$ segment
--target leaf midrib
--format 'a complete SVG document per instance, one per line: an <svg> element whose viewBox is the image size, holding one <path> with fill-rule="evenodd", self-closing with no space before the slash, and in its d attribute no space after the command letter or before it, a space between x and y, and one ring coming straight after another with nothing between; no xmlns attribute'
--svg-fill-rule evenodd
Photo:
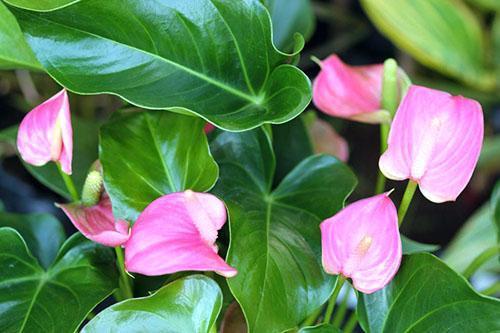
<svg viewBox="0 0 500 333"><path fill-rule="evenodd" d="M190 68L168 59L156 54L143 50L131 45L116 41L112 39L86 31L58 22L39 16L33 14L23 10L23 14L24 14L49 23L61 26L67 29L73 30L96 38L106 40L112 43L129 48L140 53L142 53L157 59L170 65L186 72L189 74L220 88L253 104L258 105L262 104L262 99L255 95L252 95L238 89L232 87L224 83L209 77L203 73L198 72ZM243 63L241 67L244 67Z"/></svg>

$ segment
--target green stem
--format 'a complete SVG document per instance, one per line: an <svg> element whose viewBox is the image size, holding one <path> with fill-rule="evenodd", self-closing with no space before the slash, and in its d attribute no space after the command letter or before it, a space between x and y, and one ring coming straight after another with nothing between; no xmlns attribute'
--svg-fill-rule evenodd
<svg viewBox="0 0 500 333"><path fill-rule="evenodd" d="M500 293L500 282L496 282L489 287L481 291L480 293L487 296L492 296L498 294L496 293Z"/></svg>
<svg viewBox="0 0 500 333"><path fill-rule="evenodd" d="M329 300L325 315L323 322L324 323L329 323L331 319L338 295L345 281L345 278L340 275L338 275L338 277L336 285L332 295Z"/></svg>
<svg viewBox="0 0 500 333"><path fill-rule="evenodd" d="M117 266L120 273L119 288L117 295L119 299L118 300L122 300L126 299L133 298L133 293L130 279L125 270L124 261L124 257L122 248L118 245L115 249L117 260Z"/></svg>
<svg viewBox="0 0 500 333"><path fill-rule="evenodd" d="M381 108L389 112L392 120L398 106L398 84L397 75L398 65L394 59L387 59L384 63L383 80L382 85ZM388 136L391 124L382 122L380 125L380 156L386 151L387 147ZM379 169L375 192L378 194L384 192L385 188L386 179Z"/></svg>
<svg viewBox="0 0 500 333"><path fill-rule="evenodd" d="M214 322L214 324L211 328L209 332L210 333L217 333L216 325Z"/></svg>
<svg viewBox="0 0 500 333"><path fill-rule="evenodd" d="M73 202L79 201L79 198L78 193L71 177L62 170L60 163L56 162L56 165L59 172L61 176L70 195Z"/></svg>
<svg viewBox="0 0 500 333"><path fill-rule="evenodd" d="M498 255L500 251L500 245L495 245L497 246L490 247L485 250L474 259L464 271L462 275L467 279L468 279L485 263L494 256Z"/></svg>
<svg viewBox="0 0 500 333"><path fill-rule="evenodd" d="M356 311L353 311L347 321L343 329L342 330L343 333L352 333L358 321Z"/></svg>
<svg viewBox="0 0 500 333"><path fill-rule="evenodd" d="M415 182L411 180L410 179L405 190L398 212L398 216L399 226L401 226L408 209L413 197L418 184Z"/></svg>
<svg viewBox="0 0 500 333"><path fill-rule="evenodd" d="M316 322L321 313L322 313L324 307L323 305L316 310L302 323L301 327L305 327L314 325Z"/></svg>
<svg viewBox="0 0 500 333"><path fill-rule="evenodd" d="M350 293L350 289L349 288L345 288L345 293L339 308L336 312L333 319L333 323L332 323L334 327L339 328L344 320L345 316L347 312L347 306L349 298Z"/></svg>

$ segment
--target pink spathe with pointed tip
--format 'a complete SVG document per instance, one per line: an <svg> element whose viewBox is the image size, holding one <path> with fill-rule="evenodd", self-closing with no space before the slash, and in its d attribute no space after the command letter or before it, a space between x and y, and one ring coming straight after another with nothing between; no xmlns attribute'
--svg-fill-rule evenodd
<svg viewBox="0 0 500 333"><path fill-rule="evenodd" d="M379 161L379 166L383 174L389 179L398 180L410 179L418 183L421 192L430 201L438 203L455 200L470 180L479 157L482 145L484 128L482 108L480 104L474 100L419 86L411 86L396 113L390 132L388 140L388 148Z"/></svg>
<svg viewBox="0 0 500 333"><path fill-rule="evenodd" d="M397 211L391 199L385 193L355 202L349 205L332 217L322 222L320 226L322 238L322 261L325 271L330 274L339 275L352 279L354 287L361 292L369 294L381 289L390 282L399 269L402 257L402 247L398 225Z"/></svg>
<svg viewBox="0 0 500 333"><path fill-rule="evenodd" d="M373 123L385 122L390 120L389 112L381 110L381 100L383 73L383 64L370 65L364 66L350 66L346 64L336 55L332 55L321 62L321 70L313 84L313 101L317 108L328 115L362 122Z"/></svg>
<svg viewBox="0 0 500 333"><path fill-rule="evenodd" d="M115 220L112 211L112 207L110 199L106 192L103 192L100 200L96 205L88 207L78 203L62 204L58 204L73 224L84 236L93 241L107 246L114 247L124 244L129 238L129 225L126 221L120 220Z"/></svg>
<svg viewBox="0 0 500 333"><path fill-rule="evenodd" d="M215 243L218 233L226 221L226 209L223 202L213 195L205 193L198 193L188 190L187 191L169 194L153 201L141 214L133 226L130 238L125 246L125 266L128 271L148 275L160 275L189 270L202 271L214 271L223 276L231 277L237 274L236 270L228 265L217 253L218 249Z"/></svg>
<svg viewBox="0 0 500 333"><path fill-rule="evenodd" d="M18 150L23 160L30 164L37 166L41 166L50 161L59 162L63 171L67 174L72 174L72 157L73 143L70 110L67 92L65 89L35 108L26 115L20 124L17 139L17 144Z"/></svg>

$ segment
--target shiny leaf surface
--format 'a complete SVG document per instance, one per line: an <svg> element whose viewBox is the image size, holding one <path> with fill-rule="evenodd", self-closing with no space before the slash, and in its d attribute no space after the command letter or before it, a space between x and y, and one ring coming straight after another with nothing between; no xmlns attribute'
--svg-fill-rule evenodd
<svg viewBox="0 0 500 333"><path fill-rule="evenodd" d="M78 2L81 0L2 0L11 5L20 8L36 11L48 11L55 10Z"/></svg>
<svg viewBox="0 0 500 333"><path fill-rule="evenodd" d="M10 228L0 228L0 296L1 311L0 320L0 331L5 333L22 332L74 332L87 315L94 307L110 294L116 286L116 273L114 269L114 258L111 250L90 242L78 234L68 239L61 248L54 263L47 271L43 270L28 249L25 242L18 232Z"/></svg>
<svg viewBox="0 0 500 333"><path fill-rule="evenodd" d="M191 189L195 191L202 192L211 188L217 180L218 168L210 153L206 137L203 131L204 121L200 118L159 111L149 111L145 112L130 112L115 116L105 125L101 128L100 141L100 160L103 167L105 186L112 201L114 213L118 217L134 221L142 210L155 199L165 194Z"/></svg>
<svg viewBox="0 0 500 333"><path fill-rule="evenodd" d="M358 311L360 323L366 332L376 333L381 332L393 333L442 332L446 331L461 332L492 332L500 329L500 321L498 315L500 311L500 300L484 297L475 292L464 278L447 266L437 258L429 254L414 254L405 257L398 273L392 282L382 290L369 295L362 295L358 301Z"/></svg>
<svg viewBox="0 0 500 333"><path fill-rule="evenodd" d="M193 333L207 333L214 323L220 310L222 302L222 294L217 284L209 278L199 275L195 275L177 280L163 287L149 297L130 299L114 305L104 310L85 326L82 332L87 333L94 332L98 333L113 332L117 333L162 332L182 333L186 332Z"/></svg>
<svg viewBox="0 0 500 333"><path fill-rule="evenodd" d="M227 130L241 130L256 127L264 123L283 123L297 115L308 105L311 96L309 79L298 69L288 64L289 56L276 50L271 40L271 22L268 12L258 0L234 1L210 0L141 1L129 0L87 0L47 13L32 12L11 7L31 47L48 73L69 90L84 94L113 93L138 106L154 109L172 109L192 112Z"/></svg>
<svg viewBox="0 0 500 333"><path fill-rule="evenodd" d="M332 215L342 207L345 199L352 191L357 181L350 169L333 157L322 155L307 158L292 170L273 191L272 186L275 169L275 158L267 132L259 129L240 133L220 133L212 144L212 150L221 170L219 181L213 191L226 202L229 213L231 241L227 259L228 263L239 271L237 276L228 280L228 284L243 310L249 327L249 332L280 332L296 326L329 298L335 283L335 278L325 274L322 268L319 224L323 219Z"/></svg>

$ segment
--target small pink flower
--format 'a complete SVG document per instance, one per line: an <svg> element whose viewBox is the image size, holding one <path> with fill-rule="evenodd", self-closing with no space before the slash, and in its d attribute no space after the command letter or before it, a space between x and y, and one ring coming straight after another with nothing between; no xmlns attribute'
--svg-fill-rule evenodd
<svg viewBox="0 0 500 333"><path fill-rule="evenodd" d="M381 109L381 98L383 74L383 64L363 66L350 66L346 64L336 55L332 55L325 60L321 62L321 71L314 81L313 86L313 101L317 108L328 115L362 122L373 123L387 122L391 120L388 112Z"/></svg>
<svg viewBox="0 0 500 333"><path fill-rule="evenodd" d="M59 162L63 171L67 174L71 174L72 153L73 145L71 119L68 97L65 89L63 90L28 113L20 124L17 139L17 146L20 154L24 161L35 166L41 166L50 161Z"/></svg>
<svg viewBox="0 0 500 333"><path fill-rule="evenodd" d="M323 153L329 154L336 157L342 161L346 162L349 157L349 147L347 141L335 131L335 129L327 122L318 118L310 125L309 131L312 141L314 148L314 152L318 154Z"/></svg>
<svg viewBox="0 0 500 333"><path fill-rule="evenodd" d="M125 265L128 271L148 275L160 275L189 270L202 271L215 271L223 276L230 277L236 275L237 271L231 267L217 254L218 249L215 243L218 233L226 221L226 209L223 202L213 195L205 193L197 193L187 190L188 191L169 194L161 197L152 202L141 214L133 226L130 238L125 246Z"/></svg>
<svg viewBox="0 0 500 333"><path fill-rule="evenodd" d="M379 166L383 174L388 178L395 180L411 179L419 184L420 191L429 200L438 203L455 200L469 182L478 160L482 145L484 127L482 109L480 104L476 101L459 96L453 96L447 93L440 91L418 86L412 86L400 105L393 121L388 140L388 148L379 161Z"/></svg>
<svg viewBox="0 0 500 333"><path fill-rule="evenodd" d="M129 239L129 225L126 221L120 220L115 221L112 211L111 202L107 193L103 192L100 201L96 205L88 207L78 203L62 204L58 204L73 224L84 236L93 241L107 246L114 247L124 244Z"/></svg>
<svg viewBox="0 0 500 333"><path fill-rule="evenodd" d="M327 273L336 275L340 274L345 277L352 279L354 287L361 292L369 294L381 289L390 282L399 269L402 257L402 248L398 225L398 220L396 208L387 193L354 202L332 217L322 222L320 226L322 237L322 260L324 269Z"/></svg>

